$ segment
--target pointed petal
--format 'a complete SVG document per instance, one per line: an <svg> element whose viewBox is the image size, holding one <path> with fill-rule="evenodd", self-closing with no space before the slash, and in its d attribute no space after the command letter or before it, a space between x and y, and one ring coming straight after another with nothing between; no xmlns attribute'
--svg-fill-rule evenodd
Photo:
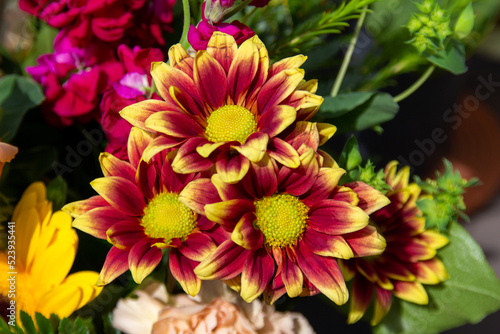
<svg viewBox="0 0 500 334"><path fill-rule="evenodd" d="M227 201L233 199L243 199L253 201L254 197L250 196L242 185L242 183L230 184L222 181L220 175L214 174L211 178L212 182L217 189L220 196L223 201ZM251 179L248 176L241 181L244 182L248 178Z"/></svg>
<svg viewBox="0 0 500 334"><path fill-rule="evenodd" d="M141 101L126 107L120 111L120 116L126 120L134 126L147 131L148 129L145 125L145 121L152 115L158 112L169 110L172 111L180 111L178 107L164 101L151 99L147 100Z"/></svg>
<svg viewBox="0 0 500 334"><path fill-rule="evenodd" d="M169 265L171 273L181 286L186 293L194 297L200 291L201 285L201 280L194 274L192 262L180 252L174 248L170 250L169 259Z"/></svg>
<svg viewBox="0 0 500 334"><path fill-rule="evenodd" d="M348 291L338 265L335 259L327 258L313 254L300 240L297 249L297 258L298 264L303 273L313 285L330 299L338 305L344 304L348 298Z"/></svg>
<svg viewBox="0 0 500 334"><path fill-rule="evenodd" d="M261 295L271 280L274 275L274 262L272 257L263 249L259 249L251 254L247 259L243 268L241 279L241 296L248 304Z"/></svg>
<svg viewBox="0 0 500 334"><path fill-rule="evenodd" d="M278 135L282 132L294 122L296 118L296 111L293 107L286 105L278 105L271 108L266 112L262 114L258 121L258 125L259 131L266 133L272 138Z"/></svg>
<svg viewBox="0 0 500 334"><path fill-rule="evenodd" d="M343 235L344 238L349 245L353 252L355 257L359 257L372 256L382 254L386 246L386 242L384 238L379 234L374 226L369 225L358 231L351 233Z"/></svg>
<svg viewBox="0 0 500 334"><path fill-rule="evenodd" d="M309 215L309 226L322 233L333 235L341 235L343 234L357 231L368 225L369 217L361 208L350 205L344 202L328 199L326 200L322 200L310 208Z"/></svg>
<svg viewBox="0 0 500 334"><path fill-rule="evenodd" d="M216 245L208 235L199 232L195 232L190 234L182 243L177 249L185 256L191 260L198 262L202 261L216 249Z"/></svg>
<svg viewBox="0 0 500 334"><path fill-rule="evenodd" d="M229 69L238 49L236 42L232 36L230 35L215 31L209 41L207 47L207 52L211 55L222 65L226 72L229 72Z"/></svg>
<svg viewBox="0 0 500 334"><path fill-rule="evenodd" d="M295 297L300 296L303 290L303 277L302 272L298 266L291 260L289 256L285 256L283 260L283 264L282 279L286 289L288 296L292 298Z"/></svg>
<svg viewBox="0 0 500 334"><path fill-rule="evenodd" d="M145 162L149 163L153 157L160 152L169 149L176 147L182 144L184 140L182 139L175 138L159 135L150 142L147 147L143 150L142 158ZM139 166L139 161L138 164Z"/></svg>
<svg viewBox="0 0 500 334"><path fill-rule="evenodd" d="M179 43L171 47L168 52L168 57L171 66L177 68L181 70L189 76L192 76L193 70L193 64L194 60Z"/></svg>
<svg viewBox="0 0 500 334"><path fill-rule="evenodd" d="M71 215L72 217L76 218L85 213L95 208L109 206L109 203L101 196L97 195L89 198L85 200L76 201L71 203L66 204L61 210ZM15 208L19 207L19 205Z"/></svg>
<svg viewBox="0 0 500 334"><path fill-rule="evenodd" d="M143 239L135 244L131 249L128 257L129 267L133 278L136 283L140 284L156 267L160 262L162 258L162 252L159 248L150 246L150 241L147 239Z"/></svg>
<svg viewBox="0 0 500 334"><path fill-rule="evenodd" d="M249 88L257 72L259 61L259 50L253 41L249 39L242 43L239 47L229 69L228 76L229 93L236 105L242 105L246 97Z"/></svg>
<svg viewBox="0 0 500 334"><path fill-rule="evenodd" d="M330 195L337 185L341 177L345 174L345 170L338 168L320 168L318 175L314 183L311 188L304 196L303 202L307 205L311 206L320 200L325 199Z"/></svg>
<svg viewBox="0 0 500 334"><path fill-rule="evenodd" d="M148 132L140 129L136 127L133 127L130 132L128 140L127 147L128 157L131 164L133 165L136 169L138 165L144 151L149 144L153 139L152 135Z"/></svg>
<svg viewBox="0 0 500 334"><path fill-rule="evenodd" d="M315 153L311 148L300 156L301 165L295 169L291 169L287 167L282 167L278 175L279 190L295 196L300 196L310 190L315 181L319 171L318 163L315 156Z"/></svg>
<svg viewBox="0 0 500 334"><path fill-rule="evenodd" d="M373 291L373 285L368 281L361 275L355 277L353 282L350 309L347 321L348 324L352 324L360 320L365 313L370 303L372 297Z"/></svg>
<svg viewBox="0 0 500 334"><path fill-rule="evenodd" d="M337 258L348 259L352 258L354 256L353 252L351 248L347 243L342 236L334 236L321 233L313 229L309 229L304 233L303 238L304 244L315 254L323 256L333 257Z"/></svg>
<svg viewBox="0 0 500 334"><path fill-rule="evenodd" d="M220 224L224 224L228 222L235 224L239 221L244 214L248 212L255 212L255 207L252 201L245 200L241 199L234 199L232 200L205 205L205 211L206 217L210 220Z"/></svg>
<svg viewBox="0 0 500 334"><path fill-rule="evenodd" d="M231 184L237 183L239 181L245 176L248 171L250 167L250 162L245 156L238 154L233 154L229 151L225 151L220 153L217 157L216 163L216 167L217 173L220 177L222 181Z"/></svg>
<svg viewBox="0 0 500 334"><path fill-rule="evenodd" d="M249 136L244 144L240 146L233 146L232 148L237 151L251 161L256 162L260 161L263 157L267 149L267 145L269 140L269 136L265 133L261 132L257 132Z"/></svg>
<svg viewBox="0 0 500 334"><path fill-rule="evenodd" d="M161 181L163 186L166 191L179 194L183 190L186 185L192 181L195 176L194 174L183 174L175 173L172 168L171 163L171 157L164 158L163 164L161 168Z"/></svg>
<svg viewBox="0 0 500 334"><path fill-rule="evenodd" d="M218 247L216 251L203 260L194 270L194 273L200 278L204 280L211 280L218 279L225 280L233 278L240 274L247 259L251 252L241 247L230 240L227 240Z"/></svg>
<svg viewBox="0 0 500 334"><path fill-rule="evenodd" d="M275 137L270 140L268 144L268 150L267 152L269 156L281 164L287 167L292 168L297 168L300 164L300 159L299 155L295 149L289 144L283 140L279 138Z"/></svg>
<svg viewBox="0 0 500 334"><path fill-rule="evenodd" d="M81 215L77 218L73 220L72 225L74 227L97 238L106 239L106 232L110 227L119 222L127 219L127 216L123 214L116 209L108 205L106 206L95 208Z"/></svg>
<svg viewBox="0 0 500 334"><path fill-rule="evenodd" d="M354 190L358 196L359 200L358 206L362 208L368 215L376 211L389 204L390 200L379 191L363 182L358 182L347 183L343 185Z"/></svg>
<svg viewBox="0 0 500 334"><path fill-rule="evenodd" d="M253 223L255 220L255 213L249 212L243 215L243 216L236 225L231 235L231 240L242 247L249 250L254 251L262 247L263 237L262 233L258 230L253 227Z"/></svg>
<svg viewBox="0 0 500 334"><path fill-rule="evenodd" d="M379 287L376 287L376 293L374 309L374 313L370 324L375 327L385 316L388 312L391 306L392 300L392 295L391 291L383 289Z"/></svg>
<svg viewBox="0 0 500 334"><path fill-rule="evenodd" d="M413 282L393 281L394 287L393 294L397 297L404 300L420 305L424 305L428 304L428 296L424 288L421 283L417 282Z"/></svg>
<svg viewBox="0 0 500 334"><path fill-rule="evenodd" d="M193 74L195 85L202 99L211 106L214 110L220 107L224 104L228 90L226 74L224 68L206 51L198 51L194 60L194 70Z"/></svg>
<svg viewBox="0 0 500 334"><path fill-rule="evenodd" d="M148 238L145 234L144 229L139 223L138 221L130 220L126 221L117 222L108 229L106 233L108 241L113 244L117 248L125 250L129 250L137 243L142 240Z"/></svg>
<svg viewBox="0 0 500 334"><path fill-rule="evenodd" d="M291 94L296 88L304 76L304 71L301 69L289 69L280 72L269 79L263 86L257 99L257 105L261 115L267 111L276 106Z"/></svg>
<svg viewBox="0 0 500 334"><path fill-rule="evenodd" d="M210 179L202 178L189 182L179 194L179 201L193 210L199 214L205 215L205 205L220 202L221 200L215 187L212 183Z"/></svg>
<svg viewBox="0 0 500 334"><path fill-rule="evenodd" d="M414 262L426 260L433 258L436 254L436 250L427 246L427 244L415 238L401 237L396 238L391 236L387 238L387 251L396 256L402 260L408 262Z"/></svg>
<svg viewBox="0 0 500 334"><path fill-rule="evenodd" d="M100 273L99 277L96 283L97 286L101 286L106 285L111 282L122 274L129 269L128 258L129 252L124 250L119 249L113 246L108 253L102 269Z"/></svg>
<svg viewBox="0 0 500 334"><path fill-rule="evenodd" d="M215 151L219 148L224 145L228 145L227 142L217 142L215 143L207 141L207 142L197 147L196 150L198 154L205 158L207 158Z"/></svg>
<svg viewBox="0 0 500 334"><path fill-rule="evenodd" d="M187 140L179 149L172 163L172 167L175 172L184 174L198 172L206 170L213 166L213 162L211 159L205 158L199 155L196 151L197 147L202 145L208 141L204 138L199 137L195 137Z"/></svg>
<svg viewBox="0 0 500 334"><path fill-rule="evenodd" d="M181 138L188 138L197 136L203 133L203 130L198 123L193 120L192 118L185 114L177 111L161 111L150 116L145 122L145 126L148 128L172 137Z"/></svg>
<svg viewBox="0 0 500 334"><path fill-rule="evenodd" d="M276 192L278 184L275 166L266 154L263 159L257 163L252 163L248 173L241 183L246 191L246 195L250 195L251 200L271 196Z"/></svg>
<svg viewBox="0 0 500 334"><path fill-rule="evenodd" d="M99 160L104 177L105 176L117 176L128 180L134 183L135 181L135 177L136 169L129 163L125 161L119 159L107 152L102 152L99 157Z"/></svg>
<svg viewBox="0 0 500 334"><path fill-rule="evenodd" d="M296 56L285 58L276 62L270 67L269 71L271 76L275 75L280 72L288 69L297 68L304 64L307 59L307 57L303 55L296 55Z"/></svg>
<svg viewBox="0 0 500 334"><path fill-rule="evenodd" d="M434 249L439 249L443 247L449 243L449 239L447 237L440 233L435 231L430 230L426 230L418 236L419 239L424 242L430 247Z"/></svg>
<svg viewBox="0 0 500 334"><path fill-rule="evenodd" d="M144 207L146 206L143 196L135 184L123 178L112 176L114 177L104 177L93 180L90 184L94 189L97 192L109 203L115 208L130 216L138 216L142 215Z"/></svg>

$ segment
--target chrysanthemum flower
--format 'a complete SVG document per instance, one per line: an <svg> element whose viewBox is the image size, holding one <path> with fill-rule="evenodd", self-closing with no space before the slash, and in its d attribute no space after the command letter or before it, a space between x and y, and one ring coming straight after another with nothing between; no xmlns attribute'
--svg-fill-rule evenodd
<svg viewBox="0 0 500 334"><path fill-rule="evenodd" d="M207 170L215 164L217 172L223 181L233 183L241 180L248 170L251 162L258 163L266 154L287 167L296 168L300 162L297 152L287 143L277 136L296 121L311 119L324 99L314 94L317 87L316 81L303 81L304 71L299 68L307 58L301 55L281 60L269 67L268 51L256 35L238 47L232 36L215 31L206 50L198 51L193 58L178 44L169 49L169 63L152 63L152 76L160 95L165 101L145 100L123 109L120 114L136 127L159 134L145 151L145 161L161 150L174 147L179 149L172 165L175 172L189 173Z"/></svg>
<svg viewBox="0 0 500 334"><path fill-rule="evenodd" d="M8 311L6 305L10 305L9 299L14 295L16 315L18 320L21 309L34 318L36 311L48 318L53 313L60 317L66 317L92 300L99 294L102 288L95 286L95 282L98 277L98 273L91 271L80 271L68 275L74 261L78 245L78 238L76 232L71 226L71 217L62 211L52 212L52 203L46 199L46 189L43 183L35 182L27 188L15 209L11 221L14 225L12 230L15 237L7 244L15 247L0 253L0 301L3 306L1 312L4 317ZM14 280L8 281L13 276ZM15 283L15 288L10 287Z"/></svg>
<svg viewBox="0 0 500 334"><path fill-rule="evenodd" d="M448 243L448 239L440 233L425 229L425 219L415 204L422 190L414 183L409 184L409 167L404 167L397 173L398 162L392 161L385 167L385 177L387 184L393 189L385 195L392 201L389 205L377 211L370 215L371 222L376 226L378 231L386 240L387 246L384 252L379 256L366 259L362 258L349 260L340 262L343 272L348 280L354 277L348 322L353 323L361 319L369 306L373 294L375 294L374 311L371 324L376 325L384 318L390 308L393 295L409 302L424 305L428 303L428 297L423 284L437 284L447 279L448 275L443 264L436 256L436 250L442 247Z"/></svg>
<svg viewBox="0 0 500 334"><path fill-rule="evenodd" d="M98 238L106 239L113 245L107 256L98 280L98 285L105 285L129 269L134 280L139 283L155 269L162 259L162 249L170 248L169 261L170 270L186 292L194 296L200 289L201 281L193 274L193 268L225 239L225 234L218 226L204 217L203 205L219 200L216 189L210 185L210 179L201 179L199 174L175 174L170 166L174 153L161 153L152 158L148 164L141 158L142 152L151 140L150 134L133 127L129 138L128 147L129 162L120 160L108 153L103 153L99 158L104 176L91 182L92 187L100 194L89 199L68 204L63 209L75 217L73 226ZM200 186L209 192L203 193L199 191Z"/></svg>
<svg viewBox="0 0 500 334"><path fill-rule="evenodd" d="M231 232L231 239L224 242L194 270L201 279L223 279L232 287L240 291L242 298L249 302L256 298L264 292L271 304L286 292L291 297L315 294L321 292L338 304L346 303L348 292L336 259L381 254L386 243L368 223L370 213L387 204L389 200L376 190L363 183L352 184L352 188L337 185L345 171L337 166L320 168L319 159L312 147L300 154L300 166L294 169L284 166L280 168L273 160L265 156L259 164L253 164L246 176L237 184L224 183L219 175L212 175L212 181L223 201L204 206L208 218Z"/></svg>

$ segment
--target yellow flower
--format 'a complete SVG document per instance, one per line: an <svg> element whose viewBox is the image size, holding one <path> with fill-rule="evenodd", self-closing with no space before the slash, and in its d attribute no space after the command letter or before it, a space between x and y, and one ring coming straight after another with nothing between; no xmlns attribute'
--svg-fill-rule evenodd
<svg viewBox="0 0 500 334"><path fill-rule="evenodd" d="M8 243L11 247L0 253L0 298L2 304L15 302L16 316L18 322L21 309L33 317L37 311L47 317L53 313L61 318L66 317L92 300L99 294L102 288L95 286L98 276L98 272L88 271L81 271L68 275L74 261L78 245L78 237L75 230L71 226L72 217L61 211L52 214L52 203L46 199L46 189L44 184L40 182L35 182L26 189L15 209L7 231L10 238ZM15 280L15 288L11 283ZM15 254L15 260L11 257Z"/></svg>

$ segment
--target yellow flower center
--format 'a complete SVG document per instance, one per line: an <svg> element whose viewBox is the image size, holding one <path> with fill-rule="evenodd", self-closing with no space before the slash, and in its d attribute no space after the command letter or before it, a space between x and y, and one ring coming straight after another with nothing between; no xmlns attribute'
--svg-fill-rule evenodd
<svg viewBox="0 0 500 334"><path fill-rule="evenodd" d="M262 232L264 236L264 240L267 245L280 248L286 246L293 245L301 238L303 233L307 227L308 213L309 208L296 197L288 194L278 194L270 197L266 197L255 202L256 214L257 218L255 224Z"/></svg>
<svg viewBox="0 0 500 334"><path fill-rule="evenodd" d="M152 238L163 238L167 244L172 238L184 238L190 234L197 225L196 213L182 203L178 199L178 194L172 193L164 193L155 197L147 206L144 211L144 215L140 224L145 228L145 234Z"/></svg>
<svg viewBox="0 0 500 334"><path fill-rule="evenodd" d="M235 105L227 105L217 109L208 117L206 130L205 132L208 140L212 142L237 141L243 144L250 135L256 132L257 126L254 115L250 111L243 107Z"/></svg>

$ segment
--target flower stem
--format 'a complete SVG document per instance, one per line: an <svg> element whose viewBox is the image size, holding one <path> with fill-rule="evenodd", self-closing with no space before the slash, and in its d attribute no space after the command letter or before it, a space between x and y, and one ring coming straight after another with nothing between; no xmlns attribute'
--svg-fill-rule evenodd
<svg viewBox="0 0 500 334"><path fill-rule="evenodd" d="M398 103L406 98L416 91L430 76L432 74L436 67L433 63L427 69L417 81L407 89L401 93L394 97L394 101Z"/></svg>
<svg viewBox="0 0 500 334"><path fill-rule="evenodd" d="M366 16L367 10L367 6L364 6L362 10L361 14L356 25L354 34L351 39L340 69L338 73L331 91L330 96L335 97L338 93L341 85L345 75L353 53L356 44L363 24Z"/></svg>
<svg viewBox="0 0 500 334"><path fill-rule="evenodd" d="M188 33L190 26L191 17L190 13L190 9L189 0L182 0L183 6L184 18L183 29L181 37L180 42L184 49L187 49L189 47L189 43L187 40Z"/></svg>
<svg viewBox="0 0 500 334"><path fill-rule="evenodd" d="M236 6L227 13L224 16L223 21L229 18L237 13L247 6L252 0L245 0Z"/></svg>

